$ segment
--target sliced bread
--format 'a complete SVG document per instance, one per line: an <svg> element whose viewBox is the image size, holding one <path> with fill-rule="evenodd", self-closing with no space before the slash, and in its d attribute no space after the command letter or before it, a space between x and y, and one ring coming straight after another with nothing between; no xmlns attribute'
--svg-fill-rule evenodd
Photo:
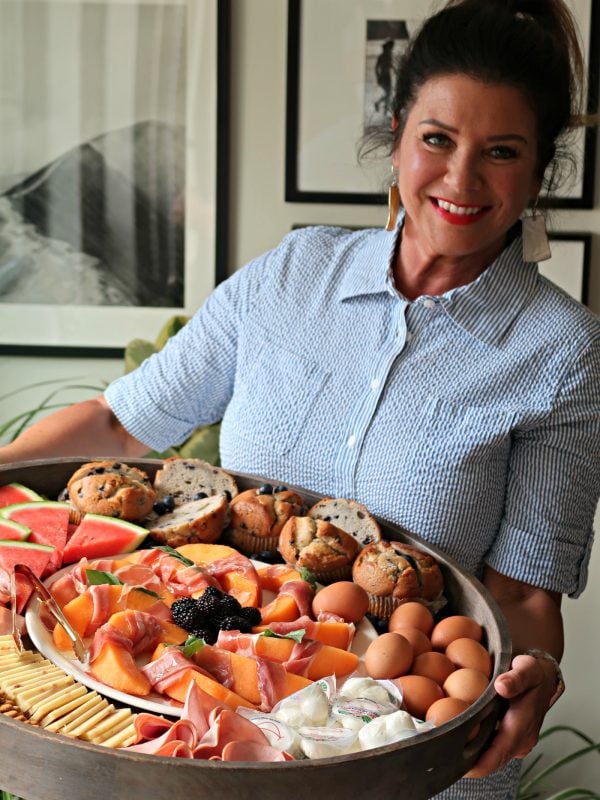
<svg viewBox="0 0 600 800"><path fill-rule="evenodd" d="M162 468L157 471L154 481L154 485L157 501L162 501L166 497L172 497L176 507L192 501L215 495L225 495L228 500L238 494L238 489L235 479L224 470L200 459L173 457L165 460Z"/></svg>
<svg viewBox="0 0 600 800"><path fill-rule="evenodd" d="M324 497L309 509L308 516L329 522L352 536L358 542L361 547L376 541L380 541L382 537L379 524L364 505L354 500L342 498L334 498Z"/></svg>
<svg viewBox="0 0 600 800"><path fill-rule="evenodd" d="M154 513L144 521L143 525L149 529L149 536L154 542L169 545L174 548L189 543L212 543L218 540L228 520L229 506L227 498L223 493L198 500L192 501L176 507L173 511L160 515Z"/></svg>

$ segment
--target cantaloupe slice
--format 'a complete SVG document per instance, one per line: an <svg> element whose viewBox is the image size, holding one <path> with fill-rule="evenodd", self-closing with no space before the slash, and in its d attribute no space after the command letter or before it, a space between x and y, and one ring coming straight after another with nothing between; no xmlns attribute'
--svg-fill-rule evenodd
<svg viewBox="0 0 600 800"><path fill-rule="evenodd" d="M296 569L286 564L278 564L257 568L257 573L263 589L277 594L285 582L291 581L302 580L301 575Z"/></svg>
<svg viewBox="0 0 600 800"><path fill-rule="evenodd" d="M223 664L224 659L228 657L232 677L231 690L258 707L262 701L258 679L258 668L256 659L221 650L211 645L206 645L193 654L193 661L212 674L219 675L219 669ZM281 694L277 699L281 699L312 684L311 680L289 672L285 672L285 685Z"/></svg>
<svg viewBox="0 0 600 800"><path fill-rule="evenodd" d="M62 610L67 620L82 638L92 636L97 628L107 620L102 620L92 626L93 608L93 601L90 592L86 591L67 603ZM145 611L155 606L160 601L155 597L137 588L131 589L125 596L123 606L123 587L119 585L107 585L106 589L107 595L107 619L120 610L127 609ZM161 621L162 640L171 644L181 644L186 640L188 633L183 629L169 621ZM73 646L61 625L57 623L53 631L53 640L56 647L62 650L68 650Z"/></svg>
<svg viewBox="0 0 600 800"><path fill-rule="evenodd" d="M327 622L317 622L311 621L312 624L306 628L306 636L310 638L339 649L348 650L352 640L352 632L351 627L348 623L335 621ZM253 627L252 633L261 633L270 628L270 624L263 624ZM302 628L305 626L299 623L298 628ZM286 628L286 633L292 632ZM276 629L275 633L280 633Z"/></svg>
<svg viewBox="0 0 600 800"><path fill-rule="evenodd" d="M309 664L307 676L312 681L331 675L342 677L348 675L356 669L359 659L357 655L346 650L319 643L320 645ZM290 659L295 643L292 639L258 635L254 643L255 653L257 657L280 663L284 663Z"/></svg>
<svg viewBox="0 0 600 800"><path fill-rule="evenodd" d="M296 620L301 615L295 599L290 595L285 594L276 596L273 600L261 609L261 617L263 625L268 625L269 623L278 621L289 622Z"/></svg>
<svg viewBox="0 0 600 800"><path fill-rule="evenodd" d="M138 667L132 655L126 648L107 641L102 648L98 656L90 665L90 671L95 679L124 693L136 696L147 696L151 690L151 685L148 679Z"/></svg>
<svg viewBox="0 0 600 800"><path fill-rule="evenodd" d="M170 697L183 703L186 698L190 681L194 681L208 694L235 710L240 706L255 708L256 706L228 689L216 680L191 668L182 672L180 678L165 688L164 693ZM153 654L152 660L156 660L164 651L166 645L160 643Z"/></svg>
<svg viewBox="0 0 600 800"><path fill-rule="evenodd" d="M238 570L234 567L229 571L217 577L224 591L236 598L242 606L251 606L260 607L262 600L262 587L256 570L251 561L234 549L225 545L197 543L184 545L176 548L178 552L201 567L214 562L233 558L243 565L243 571Z"/></svg>

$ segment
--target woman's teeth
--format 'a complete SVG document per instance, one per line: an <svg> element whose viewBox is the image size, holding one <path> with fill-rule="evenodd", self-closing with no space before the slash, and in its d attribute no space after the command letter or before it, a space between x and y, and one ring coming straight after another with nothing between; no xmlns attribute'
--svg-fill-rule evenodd
<svg viewBox="0 0 600 800"><path fill-rule="evenodd" d="M482 212L483 206L458 206L443 200L437 199L436 201L440 208L450 213L460 215L473 215Z"/></svg>

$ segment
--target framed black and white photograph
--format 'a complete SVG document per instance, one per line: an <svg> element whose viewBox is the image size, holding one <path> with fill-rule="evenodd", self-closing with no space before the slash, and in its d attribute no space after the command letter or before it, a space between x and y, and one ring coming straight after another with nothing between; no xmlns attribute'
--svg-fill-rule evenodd
<svg viewBox="0 0 600 800"><path fill-rule="evenodd" d="M367 127L390 119L389 101L394 91L394 70L411 37L427 15L440 8L440 4L430 0L333 0L288 0L288 46L286 132L286 171L285 200L299 202L376 204L385 202L390 169L389 158L371 159L362 167L357 160L358 144ZM547 198L547 205L574 208L593 208L596 137L596 127L577 130L572 143L577 169L556 194ZM591 0L567 0L573 10L579 26L589 72L588 109L593 112L597 108L600 49L590 44L600 41L600 4Z"/></svg>
<svg viewBox="0 0 600 800"><path fill-rule="evenodd" d="M217 92L227 94L229 1L215 0L0 0L0 37L3 67L0 71L0 116L3 131L0 143L0 352L7 353L118 355L133 337L154 340L163 323L174 314L193 314L224 273L224 201L217 196L218 156L227 130L226 105Z"/></svg>
<svg viewBox="0 0 600 800"><path fill-rule="evenodd" d="M539 263L539 272L581 303L588 304L588 290L592 235L585 233L550 233L549 235L552 257L546 261Z"/></svg>

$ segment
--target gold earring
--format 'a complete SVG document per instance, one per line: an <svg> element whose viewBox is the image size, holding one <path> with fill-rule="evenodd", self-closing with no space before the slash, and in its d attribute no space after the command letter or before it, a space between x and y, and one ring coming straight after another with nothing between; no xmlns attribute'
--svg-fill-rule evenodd
<svg viewBox="0 0 600 800"><path fill-rule="evenodd" d="M395 229L401 202L398 185L397 170L392 166L392 179L388 191L388 217L385 229L387 231L392 231Z"/></svg>

